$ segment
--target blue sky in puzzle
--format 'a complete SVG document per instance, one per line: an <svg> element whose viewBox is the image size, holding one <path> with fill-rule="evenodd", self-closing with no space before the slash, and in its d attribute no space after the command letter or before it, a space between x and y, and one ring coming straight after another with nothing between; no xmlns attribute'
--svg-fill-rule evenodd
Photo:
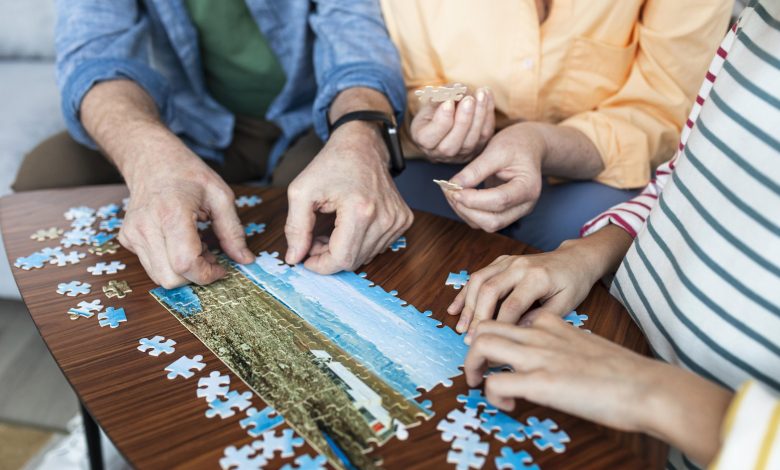
<svg viewBox="0 0 780 470"><path fill-rule="evenodd" d="M202 311L202 307L199 299L190 286L183 286L178 288L168 290L161 287L154 288L150 292L171 309L178 312L185 317L193 315Z"/></svg>
<svg viewBox="0 0 780 470"><path fill-rule="evenodd" d="M370 287L371 282L352 272L343 272L335 275L325 276L314 273L299 265L292 267L283 264L275 257L263 252L252 265L236 265L248 278L273 295L295 312L409 398L419 396L418 388L428 390L449 378L460 374L459 366L463 364L468 349L460 336L448 327L439 328L436 320L431 319L412 306L401 306L401 301L378 286Z"/></svg>

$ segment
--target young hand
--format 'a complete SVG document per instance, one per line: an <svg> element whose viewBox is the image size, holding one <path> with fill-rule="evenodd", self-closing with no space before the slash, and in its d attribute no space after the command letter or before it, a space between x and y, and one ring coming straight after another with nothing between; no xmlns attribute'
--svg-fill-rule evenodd
<svg viewBox="0 0 780 470"><path fill-rule="evenodd" d="M413 118L410 128L411 138L430 161L443 163L466 163L482 152L494 132L495 122L495 107L493 97L488 88L479 88L474 96L467 96L457 103L450 101L442 103L426 102Z"/></svg>

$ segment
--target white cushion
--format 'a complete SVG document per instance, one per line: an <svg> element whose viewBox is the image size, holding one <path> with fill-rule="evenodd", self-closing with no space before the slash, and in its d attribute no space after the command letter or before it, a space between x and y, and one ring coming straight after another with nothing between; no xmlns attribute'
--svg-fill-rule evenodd
<svg viewBox="0 0 780 470"><path fill-rule="evenodd" d="M0 58L47 58L52 59L54 55L54 27L56 18L54 0L0 0Z"/></svg>

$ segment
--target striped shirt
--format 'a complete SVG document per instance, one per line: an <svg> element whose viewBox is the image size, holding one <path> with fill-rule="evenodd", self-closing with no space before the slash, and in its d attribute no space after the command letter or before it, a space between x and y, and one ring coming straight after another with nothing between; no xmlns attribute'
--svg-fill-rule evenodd
<svg viewBox="0 0 780 470"><path fill-rule="evenodd" d="M676 156L657 170L655 178L639 196L598 216L583 227L583 236L594 232L608 224L618 225L635 238L613 281L611 292L618 297L645 333L656 355L732 390L739 390L722 425L722 446L712 468L780 468L780 0L763 0L751 3L723 41L711 65L681 137ZM670 468L697 468L696 464L674 449L669 459Z"/></svg>

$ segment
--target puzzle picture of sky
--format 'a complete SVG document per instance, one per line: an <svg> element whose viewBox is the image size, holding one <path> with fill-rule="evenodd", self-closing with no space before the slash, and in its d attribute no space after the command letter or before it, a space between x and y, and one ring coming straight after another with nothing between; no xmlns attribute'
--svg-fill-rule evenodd
<svg viewBox="0 0 780 470"><path fill-rule="evenodd" d="M294 429L337 468L371 468L377 466L366 453L375 443L380 445L395 435L402 436L406 428L417 424L430 413L413 399L421 393L458 374L466 351L459 336L447 328L437 328L437 322L361 277L352 273L321 277L302 268L284 265L273 255L262 253L252 265L233 266L222 260L228 270L226 278L209 286L187 286L173 290L155 289L151 293L262 398L277 410Z"/></svg>

